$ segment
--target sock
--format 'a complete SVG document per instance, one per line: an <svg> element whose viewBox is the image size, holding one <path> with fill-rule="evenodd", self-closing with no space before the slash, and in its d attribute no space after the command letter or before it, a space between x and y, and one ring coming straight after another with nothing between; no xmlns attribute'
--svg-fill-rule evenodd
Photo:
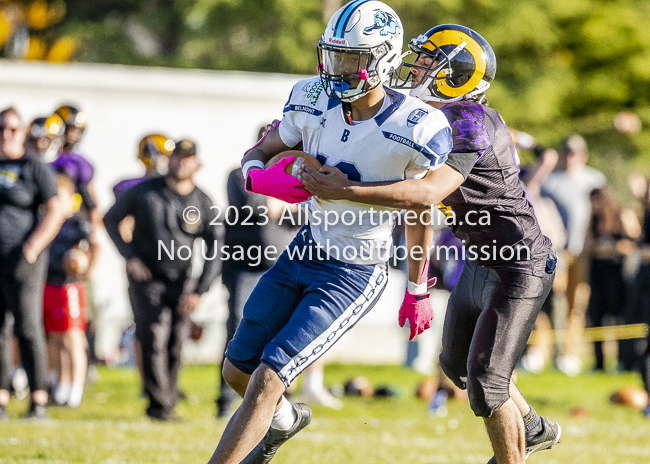
<svg viewBox="0 0 650 464"><path fill-rule="evenodd" d="M48 380L50 385L54 387L56 386L59 380L59 376L57 371L50 370L48 373Z"/></svg>
<svg viewBox="0 0 650 464"><path fill-rule="evenodd" d="M70 391L69 397L67 403L71 408L76 408L80 405L83 394L84 386L83 384L73 384Z"/></svg>
<svg viewBox="0 0 650 464"><path fill-rule="evenodd" d="M320 392L323 388L324 376L324 372L319 369L312 371L306 371L303 386L303 392Z"/></svg>
<svg viewBox="0 0 650 464"><path fill-rule="evenodd" d="M54 392L54 400L57 404L61 405L65 404L68 400L70 396L72 386L68 383L60 383L56 388Z"/></svg>
<svg viewBox="0 0 650 464"><path fill-rule="evenodd" d="M272 422L271 427L277 430L281 430L285 431L290 429L292 425L296 422L297 416L290 402L283 397L281 405L279 409L274 413Z"/></svg>
<svg viewBox="0 0 650 464"><path fill-rule="evenodd" d="M531 406L530 411L523 419L524 420L525 428L526 440L529 440L535 437L541 433L543 429L541 418Z"/></svg>

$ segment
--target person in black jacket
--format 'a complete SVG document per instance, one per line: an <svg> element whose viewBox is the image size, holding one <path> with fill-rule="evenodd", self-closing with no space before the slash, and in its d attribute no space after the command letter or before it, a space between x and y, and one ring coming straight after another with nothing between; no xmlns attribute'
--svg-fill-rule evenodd
<svg viewBox="0 0 650 464"><path fill-rule="evenodd" d="M206 292L219 273L220 267L217 252L218 229L209 223L213 217L210 198L193 183L193 176L200 166L194 143L186 139L177 143L169 161L169 171L167 175L146 180L125 192L103 217L106 230L126 261L129 292L136 325L136 337L142 348L145 393L149 399L147 415L156 420L176 420L173 411L177 398L177 382L182 342L188 314L194 311L198 305L202 294ZM194 241L198 238L203 238L202 254L205 258L202 274L192 289L191 274L191 257ZM119 223L128 215L134 218L132 241L126 244L119 232Z"/></svg>
<svg viewBox="0 0 650 464"><path fill-rule="evenodd" d="M47 263L47 254L42 252L56 235L64 219L63 209L57 197L57 186L54 173L42 161L26 155L24 145L26 131L19 113L13 107L0 111L0 419L8 417L5 408L9 400L9 357L6 351L10 349L11 335L10 313L15 321L14 331L19 343L21 358L32 394L31 404L27 418L47 419L45 408L48 399L47 388L47 357L42 317L42 302Z"/></svg>

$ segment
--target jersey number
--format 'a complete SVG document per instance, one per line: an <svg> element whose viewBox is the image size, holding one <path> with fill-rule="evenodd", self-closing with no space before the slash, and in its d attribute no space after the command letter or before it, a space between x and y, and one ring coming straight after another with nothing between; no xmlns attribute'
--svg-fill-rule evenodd
<svg viewBox="0 0 650 464"><path fill-rule="evenodd" d="M332 167L335 167L345 174L346 174L349 180L360 182L361 180L361 175L357 168L354 164L345 161L341 161ZM316 157L321 164L326 165L327 157L319 153ZM346 132L350 132L346 130Z"/></svg>

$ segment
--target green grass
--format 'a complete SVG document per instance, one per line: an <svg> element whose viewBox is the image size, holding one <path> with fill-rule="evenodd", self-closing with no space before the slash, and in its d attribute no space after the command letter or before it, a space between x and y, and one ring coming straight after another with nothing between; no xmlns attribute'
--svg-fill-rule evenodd
<svg viewBox="0 0 650 464"><path fill-rule="evenodd" d="M178 424L153 423L142 416L146 402L139 397L137 374L131 370L101 368L99 381L87 389L82 406L78 409L48 408L52 421L40 423L16 420L27 407L27 402L12 401L8 410L13 420L0 423L0 463L66 462L123 463L205 463L212 455L226 422L214 419L217 366L189 366L181 372L181 385L189 399L179 404L177 412L186 421ZM331 365L326 368L326 384L340 384L357 375L363 375L376 386L389 385L399 393L399 397L383 399L344 398L345 407L340 412L314 406L314 420L310 426L281 448L273 462L288 464L321 463L422 463L485 464L492 454L482 421L473 416L467 403L450 402L449 415L443 419L430 419L424 402L415 397L415 389L422 376L412 371L393 366L384 367ZM561 423L564 433L563 442L553 450L535 454L527 461L531 463L640 464L650 462L650 422L637 411L608 403L609 395L624 384L641 384L637 375L588 374L572 379L551 370L539 375L520 375L518 383L523 393L539 412ZM571 410L579 407L588 410L589 418L572 417Z"/></svg>

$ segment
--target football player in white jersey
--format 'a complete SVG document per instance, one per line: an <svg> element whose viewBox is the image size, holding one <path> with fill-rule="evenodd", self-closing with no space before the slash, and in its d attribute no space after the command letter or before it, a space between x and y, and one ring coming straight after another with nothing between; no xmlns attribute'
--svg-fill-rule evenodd
<svg viewBox="0 0 650 464"><path fill-rule="evenodd" d="M353 0L338 10L330 20L318 46L320 76L299 81L292 90L281 122L245 154L242 165L247 190L295 203L309 199L309 224L303 227L287 250L260 280L246 304L242 320L227 350L222 374L229 385L243 397L243 403L228 424L210 463L268 463L282 444L311 422L311 411L307 405L290 403L283 396L285 388L307 367L317 359L374 306L387 283L386 263L391 249L391 231L399 211L391 206L376 208L355 201L323 200L311 195L285 169L294 157L287 157L265 170L265 165L274 155L298 146L321 161L323 173L362 182L381 182L411 179L416 186L428 183L428 173L443 165L452 146L451 129L443 114L418 100L390 90L382 85L399 66L404 33L399 17L390 7L377 0ZM414 228L406 234L413 259L409 259L409 290L400 311L400 323L409 320L412 339L428 327L433 316L426 289L426 262L423 251L432 241L425 228ZM411 207L423 206L411 199Z"/></svg>

